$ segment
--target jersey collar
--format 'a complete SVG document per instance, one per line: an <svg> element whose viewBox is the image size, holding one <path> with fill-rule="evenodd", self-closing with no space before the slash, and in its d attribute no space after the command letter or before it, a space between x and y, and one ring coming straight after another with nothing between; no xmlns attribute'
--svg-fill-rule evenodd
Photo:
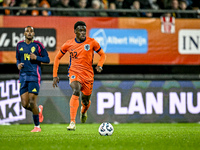
<svg viewBox="0 0 200 150"><path fill-rule="evenodd" d="M75 42L78 43L83 43L86 39L85 37L85 40L83 41L78 42L75 37Z"/></svg>

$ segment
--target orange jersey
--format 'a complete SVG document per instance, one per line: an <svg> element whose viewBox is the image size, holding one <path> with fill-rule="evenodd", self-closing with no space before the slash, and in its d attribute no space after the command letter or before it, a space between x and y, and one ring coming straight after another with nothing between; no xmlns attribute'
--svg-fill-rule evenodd
<svg viewBox="0 0 200 150"><path fill-rule="evenodd" d="M85 78L89 80L93 80L93 78L94 74L92 65L93 63L94 51L96 51L101 57L99 61L98 66L100 66L102 67L105 60L105 54L101 48L99 44L94 38L86 37L86 40L83 42L77 42L76 39L72 39L67 41L62 45L61 49L55 58L54 64L53 77L57 77L57 74L58 66L59 61L66 52L69 52L70 54L70 58L69 73L72 72L74 72Z"/></svg>

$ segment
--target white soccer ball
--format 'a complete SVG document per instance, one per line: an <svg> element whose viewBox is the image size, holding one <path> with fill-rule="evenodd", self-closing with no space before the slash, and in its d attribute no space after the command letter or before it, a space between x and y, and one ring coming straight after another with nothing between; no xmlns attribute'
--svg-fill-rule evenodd
<svg viewBox="0 0 200 150"><path fill-rule="evenodd" d="M108 122L103 122L99 127L99 134L103 136L111 136L113 134L114 130L113 126Z"/></svg>

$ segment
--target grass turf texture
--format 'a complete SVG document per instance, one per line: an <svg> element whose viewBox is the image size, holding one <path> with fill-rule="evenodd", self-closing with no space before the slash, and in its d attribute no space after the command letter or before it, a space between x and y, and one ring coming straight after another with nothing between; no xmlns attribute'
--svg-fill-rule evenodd
<svg viewBox="0 0 200 150"><path fill-rule="evenodd" d="M34 150L38 149L47 150L52 149L56 150L67 149L78 150L89 149L96 150L105 149L112 150L116 149L129 150L178 150L195 150L200 149L200 124L181 123L179 124L134 124L112 124L114 128L114 132L112 136L100 136L98 132L98 128L100 124L76 124L76 131L67 131L66 126L67 128L68 124L41 124L42 132L38 133L33 133L29 132L33 129L33 125L29 124L4 126L5 125L0 125L0 149L5 150L10 150L14 149L21 150Z"/></svg>

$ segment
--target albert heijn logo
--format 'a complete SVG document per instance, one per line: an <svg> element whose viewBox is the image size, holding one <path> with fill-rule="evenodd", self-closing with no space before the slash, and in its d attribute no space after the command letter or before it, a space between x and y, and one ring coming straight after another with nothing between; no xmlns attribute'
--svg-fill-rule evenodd
<svg viewBox="0 0 200 150"><path fill-rule="evenodd" d="M24 34L24 28L0 28L0 51L15 51L18 42L23 40L25 39ZM47 51L54 51L56 48L56 30L54 29L41 29L35 28L35 32L36 36L35 35L34 40L40 41L43 44Z"/></svg>
<svg viewBox="0 0 200 150"><path fill-rule="evenodd" d="M200 54L200 30L196 29L181 29L180 31L179 29L178 42L178 50L180 54Z"/></svg>

